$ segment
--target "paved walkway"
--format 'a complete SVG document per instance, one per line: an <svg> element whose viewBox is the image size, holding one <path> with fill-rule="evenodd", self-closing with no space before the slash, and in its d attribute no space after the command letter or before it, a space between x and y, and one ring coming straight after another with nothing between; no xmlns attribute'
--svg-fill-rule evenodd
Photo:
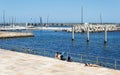
<svg viewBox="0 0 120 75"><path fill-rule="evenodd" d="M73 62L69 62L63 61L56 59L45 57L33 55L20 53L4 50L0 49L0 75L120 75L120 71L119 70L115 70L99 67L85 67L84 64L77 63Z"/></svg>

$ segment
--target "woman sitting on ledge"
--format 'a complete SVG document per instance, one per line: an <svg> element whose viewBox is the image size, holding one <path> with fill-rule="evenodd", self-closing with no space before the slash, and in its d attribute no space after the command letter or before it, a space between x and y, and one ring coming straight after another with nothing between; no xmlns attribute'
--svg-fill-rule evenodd
<svg viewBox="0 0 120 75"><path fill-rule="evenodd" d="M55 53L55 58L58 58L58 52Z"/></svg>
<svg viewBox="0 0 120 75"><path fill-rule="evenodd" d="M66 60L63 58L63 54L62 54L58 52L56 52L55 57L56 58L62 60Z"/></svg>

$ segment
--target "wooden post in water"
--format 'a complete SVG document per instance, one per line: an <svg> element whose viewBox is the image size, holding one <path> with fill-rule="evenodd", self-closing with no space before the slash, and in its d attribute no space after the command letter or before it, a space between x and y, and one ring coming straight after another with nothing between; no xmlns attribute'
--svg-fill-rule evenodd
<svg viewBox="0 0 120 75"><path fill-rule="evenodd" d="M104 44L108 43L107 42L107 25L105 25L104 30Z"/></svg>
<svg viewBox="0 0 120 75"><path fill-rule="evenodd" d="M90 24L86 23L87 27L87 42L89 42L89 25Z"/></svg>
<svg viewBox="0 0 120 75"><path fill-rule="evenodd" d="M72 41L74 41L74 25L72 28Z"/></svg>

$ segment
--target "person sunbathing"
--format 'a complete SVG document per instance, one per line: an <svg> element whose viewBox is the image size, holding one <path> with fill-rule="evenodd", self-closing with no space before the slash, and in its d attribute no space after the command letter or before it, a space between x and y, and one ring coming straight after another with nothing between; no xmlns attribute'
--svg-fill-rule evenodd
<svg viewBox="0 0 120 75"><path fill-rule="evenodd" d="M100 67L98 65L94 64L85 63L85 66L92 67Z"/></svg>

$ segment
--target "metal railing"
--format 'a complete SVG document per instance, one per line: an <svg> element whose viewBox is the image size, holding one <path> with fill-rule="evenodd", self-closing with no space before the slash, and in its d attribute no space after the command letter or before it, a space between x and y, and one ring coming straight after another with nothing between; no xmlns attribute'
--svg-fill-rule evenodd
<svg viewBox="0 0 120 75"><path fill-rule="evenodd" d="M120 70L120 60L116 59L108 58L104 57L90 56L92 55L78 54L74 53L64 52L64 56L63 54L65 60L66 59L67 59L68 56L71 57L72 61L74 62L87 63L94 64L105 67L109 68L116 69ZM29 49L31 48L25 48L21 46L22 47L18 46L11 46L11 44L9 48L8 46L9 50L10 50L24 53L38 55L49 57L50 57L54 58L56 53L56 52L63 53L60 51L50 49L40 48L33 49L35 48ZM6 48L2 47L0 47L4 49Z"/></svg>

